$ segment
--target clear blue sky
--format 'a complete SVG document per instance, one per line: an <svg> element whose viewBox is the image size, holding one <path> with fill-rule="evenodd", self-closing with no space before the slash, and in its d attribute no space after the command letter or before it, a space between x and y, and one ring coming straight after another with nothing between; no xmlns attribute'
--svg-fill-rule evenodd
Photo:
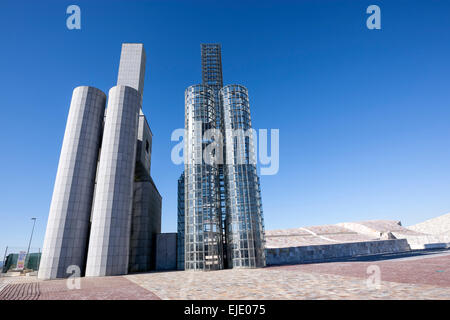
<svg viewBox="0 0 450 320"><path fill-rule="evenodd" d="M154 134L152 174L163 198L163 232L176 231L176 200L177 180L183 168L170 162L171 131L184 126L184 88L201 81L200 58L200 42L218 42L222 44L224 83L241 83L249 88L253 127L258 128L280 128L280 172L273 176L263 176L261 180L266 229L283 228L372 219L397 219L409 225L450 211L450 86L450 1L323 1L143 1L19 1L3 0L0 5L1 48L0 53L0 260L5 246L26 246L33 216L38 218L33 247L42 247L48 213L72 90L78 85L92 85L106 92L116 83L121 42L143 42L147 52L147 67L143 108ZM80 31L66 29L66 7L74 3L81 7L82 19ZM366 7L374 3L381 7L382 30L366 29Z"/></svg>

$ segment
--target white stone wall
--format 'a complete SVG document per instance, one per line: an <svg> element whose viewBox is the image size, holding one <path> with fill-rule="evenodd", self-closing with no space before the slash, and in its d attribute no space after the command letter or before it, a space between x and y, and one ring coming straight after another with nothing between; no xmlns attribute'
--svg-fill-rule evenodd
<svg viewBox="0 0 450 320"><path fill-rule="evenodd" d="M67 268L72 265L83 268L86 255L87 240L98 156L105 106L106 97L103 92L93 87L82 86L74 89L68 117L55 183L41 259L38 277L42 279L51 279L63 277L68 277Z"/></svg>
<svg viewBox="0 0 450 320"><path fill-rule="evenodd" d="M450 235L418 235L420 236L408 235L398 234L394 233L394 236L398 238L406 239L412 250L430 249L441 248L450 248Z"/></svg>
<svg viewBox="0 0 450 320"><path fill-rule="evenodd" d="M130 87L119 85L110 89L108 105L97 177L97 187L93 206L92 221L86 271L86 276L101 276L126 274L128 270L128 261L130 234L131 215L133 195L133 185L135 165L138 122L138 117L141 106L141 96L138 91Z"/></svg>

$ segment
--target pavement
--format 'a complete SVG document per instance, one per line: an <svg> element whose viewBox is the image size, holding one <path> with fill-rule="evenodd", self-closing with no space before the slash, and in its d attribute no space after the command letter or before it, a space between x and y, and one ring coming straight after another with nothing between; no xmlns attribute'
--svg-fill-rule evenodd
<svg viewBox="0 0 450 320"><path fill-rule="evenodd" d="M356 258L348 261L312 264L306 264L294 266L282 266L278 268L286 269L293 268L301 272L311 272L323 274L329 274L360 278L368 278L367 270L371 266L378 266L380 271L380 276L383 281L409 284L438 286L436 287L450 288L450 250L437 250L433 251L418 251L405 254L403 253L389 255L371 256Z"/></svg>
<svg viewBox="0 0 450 320"><path fill-rule="evenodd" d="M235 300L258 299L438 299L450 300L450 250L435 250L433 251L419 251L403 254L357 257L341 261L272 267L256 269L237 269L206 272L196 271L153 272L110 277L80 278L79 282L69 279L42 281L32 277L0 277L0 300L121 300L190 299L226 299Z"/></svg>

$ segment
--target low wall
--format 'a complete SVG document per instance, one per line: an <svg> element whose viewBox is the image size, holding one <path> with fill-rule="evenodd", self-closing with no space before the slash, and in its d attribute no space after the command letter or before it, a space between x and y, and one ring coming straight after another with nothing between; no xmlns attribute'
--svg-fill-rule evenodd
<svg viewBox="0 0 450 320"><path fill-rule="evenodd" d="M397 234L393 234L398 238L402 238L407 241L412 250L429 249L446 248L450 248L450 236L444 235L428 235L414 236Z"/></svg>
<svg viewBox="0 0 450 320"><path fill-rule="evenodd" d="M392 253L410 251L410 247L406 239L398 239L394 240L382 240L361 242L332 244L326 245L317 245L282 248L266 248L266 265L276 265L297 264L309 262L318 262L331 259L352 257L386 253Z"/></svg>

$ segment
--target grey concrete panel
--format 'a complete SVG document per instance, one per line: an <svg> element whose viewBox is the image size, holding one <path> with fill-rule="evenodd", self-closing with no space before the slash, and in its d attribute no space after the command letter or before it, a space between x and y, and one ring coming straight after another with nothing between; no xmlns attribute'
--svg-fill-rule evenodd
<svg viewBox="0 0 450 320"><path fill-rule="evenodd" d="M394 240L384 240L349 243L344 243L321 245L302 246L298 247L276 248L266 248L266 262L268 266L275 265L300 264L300 263L317 262L325 261L331 259L348 258L352 257L391 253L407 252L411 250L406 239L398 239Z"/></svg>
<svg viewBox="0 0 450 320"><path fill-rule="evenodd" d="M161 203L162 199L153 182L151 181L134 182L134 188L133 205L131 229L130 240L129 272L142 272L155 269L156 249L156 237L161 231Z"/></svg>
<svg viewBox="0 0 450 320"><path fill-rule="evenodd" d="M123 43L122 46L118 76L117 85L129 86L135 89L140 93L142 103L142 98L144 85L144 81L146 62L146 56L143 44L141 43Z"/></svg>
<svg viewBox="0 0 450 320"><path fill-rule="evenodd" d="M177 233L163 233L157 235L156 242L156 270L176 270L177 266L176 259L176 255Z"/></svg>
<svg viewBox="0 0 450 320"><path fill-rule="evenodd" d="M151 162L152 140L152 134L145 116L141 110L139 115L138 138L137 142L136 163L136 177L139 181L143 180L147 180L150 175Z"/></svg>
<svg viewBox="0 0 450 320"><path fill-rule="evenodd" d="M74 89L64 136L49 215L38 276L41 279L50 279L67 277L67 267L75 265L83 269L86 256L87 240L98 156L105 108L106 95L101 91L92 87L82 86Z"/></svg>

